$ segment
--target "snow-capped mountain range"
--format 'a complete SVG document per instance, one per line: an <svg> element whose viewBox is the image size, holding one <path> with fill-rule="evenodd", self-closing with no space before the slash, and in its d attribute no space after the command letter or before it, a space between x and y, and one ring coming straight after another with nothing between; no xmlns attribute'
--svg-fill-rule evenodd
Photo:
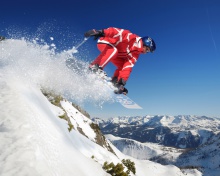
<svg viewBox="0 0 220 176"><path fill-rule="evenodd" d="M82 72L70 72L63 61L68 57L65 52L56 54L52 48L46 44L39 44L35 41L32 43L25 40L10 40L2 41L0 48L0 139L1 143L0 148L0 176L20 176L27 175L40 176L44 175L51 176L58 175L67 176L71 175L84 176L105 176L110 175L103 168L104 162L116 164L121 163L126 171L126 166L122 163L122 159L129 159L135 163L136 171L135 176L146 176L146 174L152 176L184 176L184 171L189 176L201 176L201 173L195 169L189 169L181 170L177 167L173 165L166 166L147 160L140 160L123 154L109 141L102 135L98 127L88 118L72 105L71 101L61 96L56 97L41 90L48 90L56 94L65 96L70 95L71 99L79 100L83 101L87 96L89 91L91 100L93 96L92 89L96 90L100 85L91 86L90 89L84 88L83 84L80 80ZM109 96L104 89L95 101L102 101ZM77 58L73 61L77 62ZM131 176L135 174L130 173Z"/></svg>
<svg viewBox="0 0 220 176"><path fill-rule="evenodd" d="M196 168L202 172L206 176L218 176L220 173L220 145L219 118L214 118L203 116L148 116L144 117L122 117L112 118L107 120L103 120L96 118L92 119L98 123L103 131L110 133L105 135L121 152L132 157L140 159L146 159L166 165L171 164L175 165L181 168ZM181 138L185 138L181 141L187 141L189 140L187 135L183 135L185 129L185 134L192 133L191 140L193 135L199 139L197 146L189 148L182 147L182 145L177 148L170 147L173 141L169 142L170 140L166 138L167 133L163 131L164 127L170 133L180 136L175 138L176 142ZM145 133L157 137L162 135L164 142L158 141L160 142L154 141L154 143L144 142L139 142L131 138L136 136L131 134L132 128L136 133L138 132L134 130L144 130L143 131L153 128L157 128L160 127L160 131L154 130L155 134L149 133ZM130 133L123 133L125 128L129 129L130 126ZM112 134L119 136L126 136L125 138L113 136ZM145 130L143 126L146 128Z"/></svg>
<svg viewBox="0 0 220 176"><path fill-rule="evenodd" d="M209 141L195 149L187 152L182 153L177 159L175 162L170 162L170 164L174 164L182 168L189 166L191 166L194 168L198 168L202 171L204 175L211 176L220 175L220 133L218 133L218 134L212 137Z"/></svg>
<svg viewBox="0 0 220 176"><path fill-rule="evenodd" d="M157 143L165 146L169 146L179 148L194 148L205 143L212 137L220 131L220 118L201 116L193 116L189 115L185 116L158 116L130 117L118 117L112 118L105 120L96 118L92 119L99 125L101 129L104 134L110 134L124 138L133 139L142 143L147 142Z"/></svg>
<svg viewBox="0 0 220 176"><path fill-rule="evenodd" d="M218 176L220 172L220 132L218 134L212 137L209 141L202 145L196 148L192 149L180 149L169 147L167 147L153 143L141 143L131 139L122 138L111 135L106 135L107 139L109 139L115 147L125 154L139 159L146 159L166 165L172 164L177 166L181 168L195 168L201 171L204 176Z"/></svg>

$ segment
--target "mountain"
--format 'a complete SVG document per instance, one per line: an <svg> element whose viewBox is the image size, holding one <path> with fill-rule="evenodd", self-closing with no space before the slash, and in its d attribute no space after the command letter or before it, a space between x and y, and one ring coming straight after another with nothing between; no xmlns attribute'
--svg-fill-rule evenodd
<svg viewBox="0 0 220 176"><path fill-rule="evenodd" d="M150 143L148 142L144 143L136 141L132 139L125 138L113 136L112 134L105 135L115 146L117 148L123 153L138 159L146 159L166 165L171 164L177 166L182 169L187 168L194 168L200 170L204 176L218 176L220 172L220 145L219 118L212 118L204 116L177 116L173 117L171 116L164 118L164 116L158 117L160 116L148 116L149 119L138 117L120 117L107 120L103 120L95 118L94 121L99 124L101 128L107 129L108 125L112 127L113 134L120 131L121 129L117 130L117 127L126 128L133 125L133 130L135 125L139 126L147 126L146 124L155 125L155 127L162 126L168 127L173 134L178 134L185 128L187 129L188 133L193 131L193 134L199 134L200 141L199 145L193 148L188 148L184 149L176 148L165 146L161 143ZM166 140L166 132L164 135L164 140ZM207 134L213 134L208 136ZM172 119L172 122L169 120Z"/></svg>
<svg viewBox="0 0 220 176"><path fill-rule="evenodd" d="M164 154L156 156L149 159L152 161L167 165L168 164L172 164L177 166L180 168L195 168L199 170L203 173L204 176L219 176L220 170L220 142L220 133L218 133L210 139L205 143L196 148L183 151L177 155L175 155L171 154L172 158L170 158L164 151Z"/></svg>
<svg viewBox="0 0 220 176"><path fill-rule="evenodd" d="M182 168L186 168L190 166L192 168L199 168L202 172L203 170L204 175L207 175L218 176L220 173L220 134L219 132L218 134L214 136L207 142L195 149L183 153L179 156L174 164Z"/></svg>
<svg viewBox="0 0 220 176"><path fill-rule="evenodd" d="M220 131L220 119L218 118L202 116L181 115L177 116L160 116L155 116L133 117L118 117L112 118L105 120L101 120L97 118L92 119L100 126L101 131L105 134L111 134L119 137L131 139L144 143L144 142L148 142L157 143L166 146L174 147L179 148L195 148L205 143L212 137Z"/></svg>
<svg viewBox="0 0 220 176"><path fill-rule="evenodd" d="M123 138L117 137L114 136L109 134L110 135L105 135L108 140L119 150L124 154L125 154L134 158L144 160L151 160L151 159L156 157L163 156L163 159L167 161L173 161L186 150L184 149L179 149L156 144L154 143L143 143L130 139Z"/></svg>
<svg viewBox="0 0 220 176"><path fill-rule="evenodd" d="M112 144L123 153L138 159L146 159L166 165L171 165L169 164L175 165L182 169L197 169L201 171L203 176L219 176L220 170L220 164L219 166L220 160L220 133L219 133L209 140L209 141L195 149L180 149L169 147L167 147L153 143L141 143L134 140L124 138L116 137L112 135L106 135L106 138L111 141Z"/></svg>
<svg viewBox="0 0 220 176"><path fill-rule="evenodd" d="M128 159L135 163L136 172L135 176L146 176L146 174L153 176L181 176L185 175L179 168L173 165L166 166L147 160L140 160L124 155L118 150L103 136L98 127L85 115L69 100L82 101L88 96L88 89L84 85L79 78L82 78L81 72L70 72L63 61L66 59L66 52L60 53L55 53L48 44L39 44L35 41L31 42L23 39L21 40L7 40L0 44L0 137L1 144L0 147L0 176L16 176L31 175L35 176L46 175L58 175L67 176L71 175L84 176L105 176L110 175L103 168L104 163L106 162L121 166L126 170L126 166L121 160ZM199 176L202 174L194 169L183 170L190 176ZM106 98L107 94L98 96L98 101ZM90 86L94 91L99 85ZM91 92L89 99L95 95L96 93ZM58 60L62 57L62 61ZM77 62L76 58L73 62ZM130 173L131 176L135 174Z"/></svg>

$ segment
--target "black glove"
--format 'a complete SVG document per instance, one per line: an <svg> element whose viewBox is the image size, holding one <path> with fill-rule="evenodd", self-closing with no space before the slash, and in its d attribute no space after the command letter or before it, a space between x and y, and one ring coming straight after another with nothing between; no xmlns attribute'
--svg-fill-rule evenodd
<svg viewBox="0 0 220 176"><path fill-rule="evenodd" d="M95 40L99 37L104 37L104 31L102 30L97 30L93 29L88 31L84 34L85 37L89 37L94 36L94 40Z"/></svg>

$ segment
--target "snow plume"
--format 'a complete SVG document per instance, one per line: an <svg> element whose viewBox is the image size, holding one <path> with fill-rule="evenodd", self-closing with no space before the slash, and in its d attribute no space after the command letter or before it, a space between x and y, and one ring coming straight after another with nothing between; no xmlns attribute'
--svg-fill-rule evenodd
<svg viewBox="0 0 220 176"><path fill-rule="evenodd" d="M0 69L3 76L9 75L10 77L22 79L29 84L33 84L38 86L44 89L52 91L55 93L60 94L67 99L74 101L80 104L83 104L87 102L95 104L101 106L105 102L109 101L109 102L113 101L111 93L103 84L100 80L97 80L96 76L88 72L88 63L78 59L73 55L77 50L73 48L68 51L62 51L58 53L56 51L56 46L54 43L48 44L37 38L31 40L22 39L9 39L0 43ZM54 38L50 37L50 38L53 43Z"/></svg>

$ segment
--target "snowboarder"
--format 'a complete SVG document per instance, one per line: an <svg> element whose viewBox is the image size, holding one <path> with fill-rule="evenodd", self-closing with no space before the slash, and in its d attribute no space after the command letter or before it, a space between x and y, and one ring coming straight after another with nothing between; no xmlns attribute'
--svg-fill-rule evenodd
<svg viewBox="0 0 220 176"><path fill-rule="evenodd" d="M101 53L90 65L89 68L94 72L98 72L102 71L109 62L111 62L117 67L112 78L112 82L114 86L118 88L115 92L117 94L127 94L128 90L124 87L130 75L132 68L138 59L138 58L141 53L144 54L150 52L154 52L156 48L156 45L153 39L147 36L143 37L139 37L139 36L130 32L129 30L121 29L113 27L108 27L110 28L99 30L93 29L85 32L84 36L89 37L94 36L95 40L99 38L98 43L97 41L97 46Z"/></svg>

